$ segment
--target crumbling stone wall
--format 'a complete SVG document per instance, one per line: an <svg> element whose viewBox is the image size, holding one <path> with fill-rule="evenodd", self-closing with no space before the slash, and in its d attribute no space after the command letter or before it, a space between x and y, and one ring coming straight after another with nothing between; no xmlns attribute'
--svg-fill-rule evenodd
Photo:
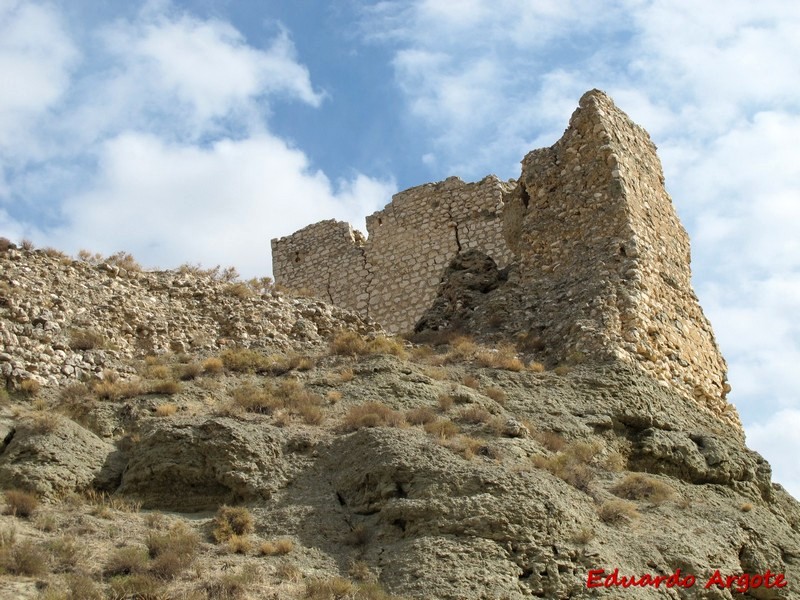
<svg viewBox="0 0 800 600"><path fill-rule="evenodd" d="M368 218L366 242L342 223L324 222L272 243L276 282L307 287L330 300L374 318L392 332L408 331L418 322L431 329L456 325L478 334L533 337L544 358L553 364L583 357L629 361L723 417L738 423L737 414L725 400L727 392L726 365L691 286L689 241L665 189L660 161L647 132L632 122L604 93L594 90L584 95L562 138L553 147L532 151L523 160L520 181L503 183L491 176L476 184L466 184L455 178L401 192L385 209ZM445 306L460 296L442 278L450 261L469 249L480 250L494 260L499 268L510 266L500 285L485 293L485 301L467 311ZM329 283L339 277L348 282L336 297ZM440 283L448 288L445 301L436 297Z"/></svg>
<svg viewBox="0 0 800 600"><path fill-rule="evenodd" d="M289 236L271 241L275 282L295 288L303 288L334 303L375 319L391 332L410 331L434 299L444 269L457 254L468 249L478 249L493 257L498 264L505 266L513 257L504 239L502 223L503 194L512 187L492 176L476 183L465 183L454 176L438 183L426 184L396 194L390 204L367 218L368 239L345 223L330 220L311 225Z"/></svg>

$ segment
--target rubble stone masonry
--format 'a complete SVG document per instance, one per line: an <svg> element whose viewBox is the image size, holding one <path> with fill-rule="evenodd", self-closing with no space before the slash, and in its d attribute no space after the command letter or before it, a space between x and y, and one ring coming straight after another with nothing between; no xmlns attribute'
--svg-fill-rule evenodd
<svg viewBox="0 0 800 600"><path fill-rule="evenodd" d="M387 207L367 218L367 239L344 223L326 220L272 242L275 282L307 289L332 302L375 319L391 332L410 331L435 299L444 270L454 257L468 249L478 249L493 258L500 268L510 265L507 285L492 295L507 312L510 331L540 335L549 359L556 362L577 356L630 361L725 419L739 423L735 411L727 402L726 364L691 286L689 241L663 184L663 174L655 147L646 131L632 122L605 94L594 89L583 96L563 137L553 147L533 151L524 158L519 182L502 182L492 176L471 185L454 178L398 193Z"/></svg>

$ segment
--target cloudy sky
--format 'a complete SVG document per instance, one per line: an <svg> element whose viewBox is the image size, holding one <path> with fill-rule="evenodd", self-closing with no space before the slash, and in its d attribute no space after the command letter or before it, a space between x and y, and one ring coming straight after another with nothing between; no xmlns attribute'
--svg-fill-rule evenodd
<svg viewBox="0 0 800 600"><path fill-rule="evenodd" d="M234 265L246 276L270 274L269 239L324 218L346 219L362 229L364 216L384 206L396 190L454 175L473 181L489 173L516 178L524 152L556 142L583 92L596 87L607 91L627 113L650 132L660 151L669 190L692 239L694 284L730 365L731 395L745 422L749 444L771 460L776 479L800 497L800 251L800 3L783 0L605 0L412 0L319 2L314 0L169 0L114 2L95 0L0 0L0 235L74 253L83 248L106 254L125 249L147 266L173 267L185 262Z"/></svg>

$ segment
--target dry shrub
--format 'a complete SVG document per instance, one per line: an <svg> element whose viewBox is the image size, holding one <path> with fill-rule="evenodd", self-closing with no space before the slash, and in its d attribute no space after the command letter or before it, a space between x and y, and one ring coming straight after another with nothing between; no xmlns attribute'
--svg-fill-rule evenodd
<svg viewBox="0 0 800 600"><path fill-rule="evenodd" d="M528 370L537 373L542 373L547 369L543 363L535 361L531 361L528 365Z"/></svg>
<svg viewBox="0 0 800 600"><path fill-rule="evenodd" d="M516 350L513 345L505 344L501 344L493 351L481 351L475 357L479 365L490 368L500 369L512 371L520 371L524 369L524 365L517 355Z"/></svg>
<svg viewBox="0 0 800 600"><path fill-rule="evenodd" d="M354 598L353 594L355 590L353 583L346 579L339 577L331 577L324 579L314 579L306 582L305 598L309 600L336 600L350 598Z"/></svg>
<svg viewBox="0 0 800 600"><path fill-rule="evenodd" d="M112 496L107 493L89 489L84 494L85 501L94 507L92 514L104 516L110 516L111 511L127 512L132 513L138 512L141 507L141 503L137 501L131 501L118 496Z"/></svg>
<svg viewBox="0 0 800 600"><path fill-rule="evenodd" d="M350 368L345 368L340 371L339 374L340 381L344 383L351 381L354 377L354 371Z"/></svg>
<svg viewBox="0 0 800 600"><path fill-rule="evenodd" d="M464 422L474 424L481 424L489 422L491 419L491 414L483 408L476 406L470 406L461 411L458 418Z"/></svg>
<svg viewBox="0 0 800 600"><path fill-rule="evenodd" d="M8 490L4 492L5 505L4 514L13 515L22 518L29 518L37 508L39 504L37 497L33 494L29 492L21 490Z"/></svg>
<svg viewBox="0 0 800 600"><path fill-rule="evenodd" d="M582 528L582 529L575 533L572 539L576 544L585 545L587 544L596 537L595 531L587 527Z"/></svg>
<svg viewBox="0 0 800 600"><path fill-rule="evenodd" d="M49 542L47 546L51 556L53 564L52 572L63 572L72 570L78 565L82 558L86 547L84 542L79 543L77 539L71 536L62 536Z"/></svg>
<svg viewBox="0 0 800 600"><path fill-rule="evenodd" d="M37 545L30 540L25 540L0 549L0 573L4 570L11 574L34 577L42 575L47 572L48 562L47 554Z"/></svg>
<svg viewBox="0 0 800 600"><path fill-rule="evenodd" d="M675 496L675 490L669 485L652 477L639 473L633 473L628 475L621 481L612 487L610 491L621 498L629 500L646 500L654 504L661 504L671 499Z"/></svg>
<svg viewBox="0 0 800 600"><path fill-rule="evenodd" d="M146 376L150 379L169 379L172 375L172 370L167 366L163 364L156 364L158 363L148 365L145 371Z"/></svg>
<svg viewBox="0 0 800 600"><path fill-rule="evenodd" d="M167 417L175 415L178 409L177 405L170 403L160 404L157 408L156 406L155 412L156 416L161 417Z"/></svg>
<svg viewBox="0 0 800 600"><path fill-rule="evenodd" d="M576 488L585 492L588 491L589 485L594 478L594 474L589 465L601 449L600 444L596 442L573 442L552 457L536 456L532 458L534 466L548 471Z"/></svg>
<svg viewBox="0 0 800 600"><path fill-rule="evenodd" d="M547 449L553 452L557 452L563 449L566 445L566 441L559 433L552 431L546 431L542 432L538 432L534 435L535 439Z"/></svg>
<svg viewBox="0 0 800 600"><path fill-rule="evenodd" d="M21 240L20 244L21 248L27 251L32 251L35 247L32 241L26 238L25 238Z"/></svg>
<svg viewBox="0 0 800 600"><path fill-rule="evenodd" d="M438 397L438 402L439 408L441 412L448 412L452 407L455 401L454 397L450 394L440 394Z"/></svg>
<svg viewBox="0 0 800 600"><path fill-rule="evenodd" d="M305 423L309 425L319 425L324 419L324 412L318 406L310 405L304 405L299 407L297 411Z"/></svg>
<svg viewBox="0 0 800 600"><path fill-rule="evenodd" d="M472 338L463 335L459 335L451 339L449 342L450 349L447 355L448 360L453 361L465 360L473 357L478 350L478 346Z"/></svg>
<svg viewBox="0 0 800 600"><path fill-rule="evenodd" d="M352 561L348 570L348 575L354 580L363 582L368 581L372 581L376 578L374 574L367 563L363 561Z"/></svg>
<svg viewBox="0 0 800 600"><path fill-rule="evenodd" d="M544 350L545 344L543 340L539 335L532 332L528 332L517 335L516 340L516 345L522 352L535 352Z"/></svg>
<svg viewBox="0 0 800 600"><path fill-rule="evenodd" d="M345 416L342 426L342 431L349 432L363 428L385 426L392 427L402 427L405 423L405 419L402 413L394 410L382 403L375 401L351 407Z"/></svg>
<svg viewBox="0 0 800 600"><path fill-rule="evenodd" d="M313 357L302 355L291 355L288 359L287 365L290 370L305 371L312 370L315 366L315 361Z"/></svg>
<svg viewBox="0 0 800 600"><path fill-rule="evenodd" d="M181 391L181 386L179 382L174 380L160 380L149 384L148 393L158 395L175 395Z"/></svg>
<svg viewBox="0 0 800 600"><path fill-rule="evenodd" d="M346 542L348 545L357 546L363 546L367 544L371 538L371 534L368 528L363 524L358 524L352 528L347 537Z"/></svg>
<svg viewBox="0 0 800 600"><path fill-rule="evenodd" d="M221 353L220 358L225 368L231 372L258 373L270 371L275 361L262 353L252 350L244 348L230 348Z"/></svg>
<svg viewBox="0 0 800 600"><path fill-rule="evenodd" d="M25 379L19 383L19 390L24 394L28 396L34 396L40 392L41 388L41 384L37 381L33 379Z"/></svg>
<svg viewBox="0 0 800 600"><path fill-rule="evenodd" d="M274 556L285 555L291 552L294 547L293 541L285 537L274 541L266 541L261 544L259 548L259 554L267 556Z"/></svg>
<svg viewBox="0 0 800 600"><path fill-rule="evenodd" d="M68 574L65 579L66 587L66 595L62 596L60 600L104 600L105 596L103 592L102 587L89 576L82 573L75 573L73 574Z"/></svg>
<svg viewBox="0 0 800 600"><path fill-rule="evenodd" d="M46 434L51 433L57 430L61 424L61 420L57 414L52 412L40 412L33 414L28 422L32 432L40 434Z"/></svg>
<svg viewBox="0 0 800 600"><path fill-rule="evenodd" d="M233 534L226 541L227 548L230 553L243 555L248 554L253 551L253 544L249 536L245 535L241 535Z"/></svg>
<svg viewBox="0 0 800 600"><path fill-rule="evenodd" d="M632 522L640 517L636 505L629 501L618 499L615 499L604 502L598 509L598 515L602 521L610 524L614 524L622 522Z"/></svg>
<svg viewBox="0 0 800 600"><path fill-rule="evenodd" d="M617 472L622 471L625 467L627 463L625 456L619 452L615 451L608 454L603 461L603 465L608 471Z"/></svg>
<svg viewBox="0 0 800 600"><path fill-rule="evenodd" d="M484 390L484 394L488 397L496 402L502 406L504 406L507 400L507 396L506 392L502 389L498 387L489 387Z"/></svg>
<svg viewBox="0 0 800 600"><path fill-rule="evenodd" d="M194 560L199 548L200 542L198 535L183 523L177 523L164 533L151 532L148 536L146 542L149 555L152 560L151 573L162 579L171 579L190 566Z"/></svg>
<svg viewBox="0 0 800 600"><path fill-rule="evenodd" d="M343 395L340 391L332 390L327 393L326 398L330 404L336 404L342 399Z"/></svg>
<svg viewBox="0 0 800 600"><path fill-rule="evenodd" d="M69 345L72 350L81 351L104 348L106 344L105 337L99 332L89 329L75 329L70 331L69 336Z"/></svg>
<svg viewBox="0 0 800 600"><path fill-rule="evenodd" d="M754 506L751 502L747 502L745 503L744 503L740 506L740 510L743 512L749 512L753 510Z"/></svg>
<svg viewBox="0 0 800 600"><path fill-rule="evenodd" d="M63 403L68 404L85 401L89 398L91 391L85 383L72 383L60 389L59 398Z"/></svg>
<svg viewBox="0 0 800 600"><path fill-rule="evenodd" d="M194 362L190 362L190 363L178 366L175 373L178 378L183 381L188 381L193 380L200 376L203 372L203 367L200 363Z"/></svg>
<svg viewBox="0 0 800 600"><path fill-rule="evenodd" d="M422 425L436 420L437 416L434 410L429 407L419 407L406 411L405 416L408 422L414 425Z"/></svg>
<svg viewBox="0 0 800 600"><path fill-rule="evenodd" d="M483 440L464 435L458 435L449 439L442 439L442 445L443 445L461 456L467 460L471 460L475 456L480 453L488 453L488 448Z"/></svg>
<svg viewBox="0 0 800 600"><path fill-rule="evenodd" d="M436 421L430 422L424 425L424 430L429 434L441 439L447 439L459 434L459 429L457 425L448 419L441 419Z"/></svg>
<svg viewBox="0 0 800 600"><path fill-rule="evenodd" d="M105 575L110 576L137 574L145 573L148 569L149 565L149 558L147 549L142 547L127 546L117 549L111 553L107 560L103 571Z"/></svg>
<svg viewBox="0 0 800 600"><path fill-rule="evenodd" d="M231 395L234 405L248 412L263 414L270 414L279 408L283 408L283 402L275 397L271 389L267 388L259 388L249 384L245 384L232 390Z"/></svg>
<svg viewBox="0 0 800 600"><path fill-rule="evenodd" d="M252 564L246 564L239 572L230 574L230 573L223 575L205 583L204 587L208 600L238 600L244 598L252 588L259 578L258 568Z"/></svg>
<svg viewBox="0 0 800 600"><path fill-rule="evenodd" d="M130 253L120 251L107 257L106 262L111 265L130 271L141 271L142 267L134 258Z"/></svg>
<svg viewBox="0 0 800 600"><path fill-rule="evenodd" d="M379 354L387 354L405 358L407 354L403 343L400 339L383 336L378 336L373 339L366 338L357 332L350 330L343 330L334 335L330 345L330 350L331 354L346 356L353 356Z"/></svg>
<svg viewBox="0 0 800 600"><path fill-rule="evenodd" d="M281 561L276 568L276 577L281 581L296 582L301 580L303 575L301 570L294 564L286 561Z"/></svg>
<svg viewBox="0 0 800 600"><path fill-rule="evenodd" d="M225 288L225 293L230 296L243 300L251 297L254 295L254 291L244 282L229 283Z"/></svg>
<svg viewBox="0 0 800 600"><path fill-rule="evenodd" d="M94 384L93 391L96 397L100 399L112 400L116 400L132 398L142 395L146 393L145 388L139 380L121 381L104 380Z"/></svg>
<svg viewBox="0 0 800 600"><path fill-rule="evenodd" d="M254 525L253 517L247 508L243 507L235 507L223 506L218 509L212 523L212 537L218 543L227 541L233 535L243 536L252 532Z"/></svg>
<svg viewBox="0 0 800 600"><path fill-rule="evenodd" d="M466 375L462 381L463 385L471 388L476 390L480 388L480 381L476 376Z"/></svg>
<svg viewBox="0 0 800 600"><path fill-rule="evenodd" d="M572 367L568 365L558 365L553 371L556 375L563 376L567 375L568 374L572 371Z"/></svg>
<svg viewBox="0 0 800 600"><path fill-rule="evenodd" d="M224 363L220 358L216 357L209 357L203 361L202 365L202 369L205 374L212 375L216 375L222 373L224 369Z"/></svg>

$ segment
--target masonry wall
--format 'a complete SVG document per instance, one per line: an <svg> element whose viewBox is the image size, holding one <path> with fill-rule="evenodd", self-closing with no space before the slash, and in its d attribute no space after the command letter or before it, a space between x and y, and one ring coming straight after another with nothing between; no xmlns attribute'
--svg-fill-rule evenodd
<svg viewBox="0 0 800 600"><path fill-rule="evenodd" d="M490 255L503 267L513 257L503 237L502 218L502 196L511 186L491 176L477 183L466 183L454 177L438 183L426 184L396 194L390 204L367 218L368 239L347 224L331 220L313 224L289 236L272 241L273 267L276 282L294 288L304 288L323 298L377 320L390 332L410 332L427 307L433 302L443 270L459 251L475 247Z"/></svg>
<svg viewBox="0 0 800 600"><path fill-rule="evenodd" d="M737 423L738 417L726 400L726 366L691 285L689 241L665 189L660 161L647 132L632 122L604 93L594 90L584 95L562 138L553 147L532 151L523 160L520 181L504 183L493 177L468 185L455 178L417 187L396 195L386 208L368 218L366 241L343 223L325 222L272 242L276 281L295 287L307 287L322 296L377 320L391 332L409 331L434 302L445 267L458 253L475 247L492 257L501 268L512 262L507 281L474 310L470 327L477 333L498 332L497 315L506 318L500 329L505 337L532 334L540 339L547 361L556 363L582 356L632 361L661 381L710 409L714 413Z"/></svg>

